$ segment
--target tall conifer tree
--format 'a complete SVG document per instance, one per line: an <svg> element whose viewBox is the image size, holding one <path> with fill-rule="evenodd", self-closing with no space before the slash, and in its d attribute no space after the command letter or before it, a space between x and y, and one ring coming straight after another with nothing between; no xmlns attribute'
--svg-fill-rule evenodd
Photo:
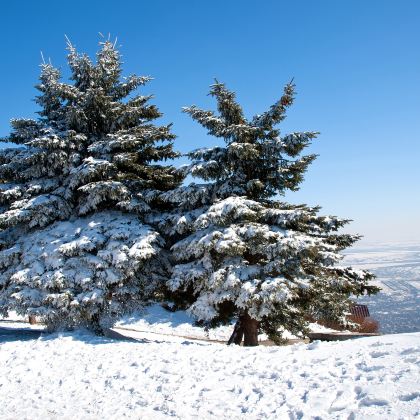
<svg viewBox="0 0 420 420"><path fill-rule="evenodd" d="M156 126L153 121L161 115L155 105L148 103L152 97L136 94L137 89L147 83L151 78L132 75L123 79L120 53L110 40L101 43L94 62L86 54L79 54L68 41L68 62L72 83L62 82L59 70L48 63L41 64L40 83L36 86L40 93L35 100L42 107L37 120L16 119L12 121L13 132L4 141L15 143L18 147L0 151L0 236L0 311L6 313L10 310L40 317L51 328L84 324L99 332L115 318L147 298L166 275L168 263L160 235L143 221L154 205L150 197L179 185L182 179L172 166L161 163L176 156L172 144L174 137L169 126Z"/></svg>
<svg viewBox="0 0 420 420"><path fill-rule="evenodd" d="M352 245L360 236L340 234L336 231L348 222L332 216L319 216L319 207L311 208L305 205L289 205L276 199L287 190L297 191L307 168L314 159L314 155L300 156L301 152L318 133L312 132L299 132L282 135L276 125L285 118L287 108L292 105L294 98L294 83L287 84L281 97L268 111L249 120L245 118L242 108L236 101L235 94L216 81L209 93L216 98L218 114L191 106L183 110L208 130L209 134L225 140L224 146L196 150L188 154L191 163L183 168L184 174L201 178L209 183L198 185L194 184L162 194L164 199L172 203L179 203L180 212L170 213L160 221L161 229L173 238L174 243L172 248L175 265L168 285L175 297L184 301L191 312L206 325L225 323L236 317L238 321L230 341L239 344L244 336L245 345L256 345L258 332L263 331L276 341L281 340L281 331L285 329L299 335L307 331L307 318L344 320L344 312L349 309L351 295L375 292L375 288L370 285L371 273L339 265L342 250Z"/></svg>

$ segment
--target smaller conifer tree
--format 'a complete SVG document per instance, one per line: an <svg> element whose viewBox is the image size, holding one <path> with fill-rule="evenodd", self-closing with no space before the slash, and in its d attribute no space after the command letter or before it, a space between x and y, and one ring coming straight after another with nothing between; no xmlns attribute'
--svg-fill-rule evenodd
<svg viewBox="0 0 420 420"><path fill-rule="evenodd" d="M235 94L216 81L209 92L217 101L218 114L191 106L183 110L208 130L208 134L224 139L225 146L199 149L187 154L192 162L183 168L184 174L200 178L208 183L199 185L193 184L162 194L163 200L180 205L178 212L168 213L160 222L160 229L173 238L172 252L175 265L168 284L178 302L183 302L202 323L209 326L230 322L235 316L238 320L230 341L239 344L244 336L244 345L257 345L258 332L263 331L276 341L280 341L282 331L286 329L298 336L307 333L308 317L318 320L326 318L344 322L344 312L349 309L351 295L375 292L375 288L368 283L372 276L369 272L339 265L342 250L352 245L360 236L339 234L337 230L348 222L332 216L319 216L319 209L301 205L290 205L275 199L287 190L297 191L307 168L314 159L314 155L299 156L301 152L318 133L312 132L297 132L282 136L276 126L285 118L287 109L294 101L294 83L287 84L281 99L267 111L248 120L235 99Z"/></svg>

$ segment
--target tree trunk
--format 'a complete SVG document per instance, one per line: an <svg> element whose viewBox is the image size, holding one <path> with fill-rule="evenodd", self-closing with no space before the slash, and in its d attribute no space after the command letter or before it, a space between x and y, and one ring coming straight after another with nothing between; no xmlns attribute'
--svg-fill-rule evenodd
<svg viewBox="0 0 420 420"><path fill-rule="evenodd" d="M227 344L229 345L232 344L240 345L244 337L244 346L258 346L258 332L259 322L251 318L247 312L243 313L245 314L240 315L238 320L235 325L234 330Z"/></svg>
<svg viewBox="0 0 420 420"><path fill-rule="evenodd" d="M251 318L247 312L242 316L241 324L243 328L244 332L244 346L258 346L258 332L259 322L256 320Z"/></svg>
<svg viewBox="0 0 420 420"><path fill-rule="evenodd" d="M241 323L241 319L239 318L234 327L234 330L230 338L229 339L227 344L229 345L233 344L240 345L242 341L244 333L243 327L242 327Z"/></svg>
<svg viewBox="0 0 420 420"><path fill-rule="evenodd" d="M104 336L105 334L105 332L103 328L100 323L100 316L97 314L93 314L90 321L89 329L93 331L96 335L100 336Z"/></svg>

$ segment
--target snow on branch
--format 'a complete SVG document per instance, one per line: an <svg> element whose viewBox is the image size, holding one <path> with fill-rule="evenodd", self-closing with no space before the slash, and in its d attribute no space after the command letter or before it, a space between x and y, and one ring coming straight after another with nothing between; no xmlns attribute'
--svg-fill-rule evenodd
<svg viewBox="0 0 420 420"><path fill-rule="evenodd" d="M88 323L90 318L104 305L109 308L103 314L104 318L114 318L141 300L145 289L141 279L141 272L144 268L146 276L152 261L157 260L163 243L158 234L148 226L141 223L136 216L122 214L118 212L104 212L70 221L58 222L41 231L32 233L19 239L18 243L13 247L0 252L1 280L6 287L0 294L9 296L10 309L22 313L28 311L41 317L50 325L60 324L69 326ZM129 299L123 299L124 293L133 293ZM153 274L148 281L153 282Z"/></svg>

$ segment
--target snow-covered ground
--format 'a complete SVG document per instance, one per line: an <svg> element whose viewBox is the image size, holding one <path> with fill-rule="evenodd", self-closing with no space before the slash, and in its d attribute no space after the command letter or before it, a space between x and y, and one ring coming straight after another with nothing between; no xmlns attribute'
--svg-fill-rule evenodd
<svg viewBox="0 0 420 420"><path fill-rule="evenodd" d="M30 326L14 313L8 321L0 321L0 419L59 419L136 418L157 419L169 417L187 419L229 418L234 419L410 419L420 417L420 292L420 244L366 246L352 249L344 260L355 267L371 269L378 277L376 282L384 290L376 296L359 300L368 304L372 315L380 321L382 332L417 332L359 339L342 342L299 344L281 347L261 347L255 348L229 347L216 341L226 341L232 332L232 325L208 331L194 325L192 318L182 311L170 312L157 305L125 317L118 322L114 331L126 335L130 339L118 340L96 337L85 331L41 336L38 340L36 330L43 330L41 325ZM324 328L313 324L311 330L320 331Z"/></svg>
<svg viewBox="0 0 420 420"><path fill-rule="evenodd" d="M86 332L47 335L39 340L23 341L19 340L0 343L0 418L5 419L99 419L133 418L158 419L169 416L183 419L242 418L299 419L410 419L420 415L420 389L418 385L420 374L420 333L365 338L343 342L300 344L291 346L247 348L186 340L168 343L164 335L138 342L118 341L95 337Z"/></svg>
<svg viewBox="0 0 420 420"><path fill-rule="evenodd" d="M200 327L194 325L194 319L188 315L185 311L181 311L171 312L163 308L159 303L145 308L145 312L137 312L123 318L116 324L116 328L121 328L127 331L134 330L142 333L163 335L168 336L175 336L201 339L205 339L225 341L229 338L233 330L233 326L224 326L207 331Z"/></svg>
<svg viewBox="0 0 420 420"><path fill-rule="evenodd" d="M366 303L369 307L372 316L380 322L380 330L384 333L415 332L420 330L420 243L412 242L411 243L367 244L356 247L347 252L344 262L356 268L365 268L370 270L378 276L374 283L381 287L382 291L374 296L357 299L362 303Z"/></svg>
<svg viewBox="0 0 420 420"><path fill-rule="evenodd" d="M115 329L121 333L126 334L132 334L137 331L136 338L152 338L158 335L164 335L168 340L172 337L218 341L226 342L229 338L233 331L234 325L221 326L207 331L201 327L195 325L194 318L184 311L171 312L165 309L160 304L155 304L145 308L143 312L136 312L123 318L115 324ZM327 328L315 323L311 323L310 328L312 332L333 332L334 330ZM289 339L297 338L285 331L283 337ZM264 333L259 336L260 341L268 340L268 338Z"/></svg>

